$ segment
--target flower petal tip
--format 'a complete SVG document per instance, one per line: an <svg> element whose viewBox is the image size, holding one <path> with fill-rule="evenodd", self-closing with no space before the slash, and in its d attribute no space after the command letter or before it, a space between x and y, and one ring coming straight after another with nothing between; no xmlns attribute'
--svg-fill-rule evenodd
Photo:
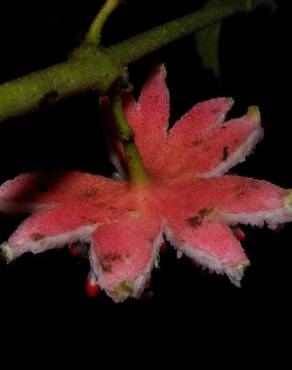
<svg viewBox="0 0 292 370"><path fill-rule="evenodd" d="M9 263L14 259L14 255L12 250L8 242L6 241L1 244L0 245L0 259L6 261L4 262Z"/></svg>
<svg viewBox="0 0 292 370"><path fill-rule="evenodd" d="M123 281L109 292L109 294L115 302L122 302L129 298L133 293L133 283L132 283L128 281Z"/></svg>
<svg viewBox="0 0 292 370"><path fill-rule="evenodd" d="M231 107L235 102L234 100L233 97L227 97L226 100L230 105Z"/></svg>
<svg viewBox="0 0 292 370"><path fill-rule="evenodd" d="M244 272L245 269L250 266L250 261L248 260L244 260L246 261L243 261L237 265L237 270L240 272Z"/></svg>
<svg viewBox="0 0 292 370"><path fill-rule="evenodd" d="M247 115L251 120L256 122L256 123L260 122L261 118L261 116L260 112L259 107L254 105L249 107L248 106Z"/></svg>
<svg viewBox="0 0 292 370"><path fill-rule="evenodd" d="M283 199L284 205L285 207L292 216L292 189L288 189L285 193Z"/></svg>
<svg viewBox="0 0 292 370"><path fill-rule="evenodd" d="M240 288L241 286L241 281L244 275L245 270L249 265L250 267L250 261L247 259L241 262L229 271L227 271L227 275L232 283L237 287Z"/></svg>

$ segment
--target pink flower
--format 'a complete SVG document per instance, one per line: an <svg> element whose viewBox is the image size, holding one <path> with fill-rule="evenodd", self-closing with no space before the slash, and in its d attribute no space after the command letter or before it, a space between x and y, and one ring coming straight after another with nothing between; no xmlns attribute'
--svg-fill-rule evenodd
<svg viewBox="0 0 292 370"><path fill-rule="evenodd" d="M168 91L165 82L165 68L159 68L150 77L143 88L137 103L129 93L124 98L124 112L134 131L135 139L150 179L149 183L142 185L133 184L124 180L119 181L77 171L23 174L10 181L5 182L0 188L0 210L9 213L27 212L32 213L0 248L11 260L28 251L35 253L81 241L90 243L89 257L91 266L101 288L116 301L122 301L130 297L139 297L150 278L152 268L158 264L160 247L166 238L176 249L204 267L221 274L226 274L233 283L239 286L245 267L249 265L249 260L229 226L239 224L262 226L266 223L271 228L292 220L292 193L268 182L236 176L222 176L234 165L243 161L263 135L258 107L250 107L243 117L223 122L233 103L231 98L218 98L197 104L172 127L168 128L169 108ZM123 149L117 145L112 151L112 159L122 173ZM101 105L104 117L110 118L107 99L103 97Z"/></svg>

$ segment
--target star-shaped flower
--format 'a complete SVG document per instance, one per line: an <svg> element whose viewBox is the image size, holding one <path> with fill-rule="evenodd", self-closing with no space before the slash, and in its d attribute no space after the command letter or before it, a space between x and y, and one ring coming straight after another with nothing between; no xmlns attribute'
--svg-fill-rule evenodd
<svg viewBox="0 0 292 370"><path fill-rule="evenodd" d="M137 102L130 93L123 97L124 112L135 134L135 139L150 180L144 184L134 184L124 180L115 180L77 171L23 174L10 181L5 182L0 188L0 208L2 212L12 213L27 212L32 213L2 245L2 249L11 260L28 251L37 253L78 241L90 243L89 256L91 267L102 289L116 301L122 301L130 297L139 297L150 278L151 270L158 262L160 248L165 238L179 251L204 267L221 274L226 274L234 284L239 285L245 268L250 262L229 226L237 224L266 225L272 228L292 220L292 193L268 182L237 176L223 176L231 167L244 160L263 135L258 107L250 107L243 117L225 122L225 116L233 104L233 100L229 98L218 98L197 104L172 127L168 128L169 108L168 91L165 82L166 70L162 67L153 72L146 83ZM118 168L122 171L123 148L115 145L111 156ZM108 100L103 98L101 108L105 118L110 119Z"/></svg>

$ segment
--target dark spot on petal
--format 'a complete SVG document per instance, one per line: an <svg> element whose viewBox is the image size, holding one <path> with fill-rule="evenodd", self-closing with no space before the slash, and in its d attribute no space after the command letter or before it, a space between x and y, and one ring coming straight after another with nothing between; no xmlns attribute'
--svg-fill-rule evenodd
<svg viewBox="0 0 292 370"><path fill-rule="evenodd" d="M100 261L99 260L100 264L100 265L103 271L106 272L110 272L112 271L112 267L111 263Z"/></svg>
<svg viewBox="0 0 292 370"><path fill-rule="evenodd" d="M228 146L224 146L223 149L223 161L224 161L228 158L229 154L229 150Z"/></svg>
<svg viewBox="0 0 292 370"><path fill-rule="evenodd" d="M192 143L186 145L186 147L193 148L194 148L200 145L201 143L202 145L203 140L198 139L200 140L195 140L191 142Z"/></svg>
<svg viewBox="0 0 292 370"><path fill-rule="evenodd" d="M122 259L122 255L117 253L106 253L108 254L103 254L99 260L101 267L104 272L111 272L112 270L112 262L117 261L115 260L120 260Z"/></svg>
<svg viewBox="0 0 292 370"><path fill-rule="evenodd" d="M187 221L189 225L190 226L194 228L195 228L201 225L202 221L201 217L199 216L194 216L196 217L192 217L187 220Z"/></svg>
<svg viewBox="0 0 292 370"><path fill-rule="evenodd" d="M195 228L201 225L205 217L206 217L212 212L212 208L203 208L205 209L201 209L196 216L192 217L187 220L188 225L194 228Z"/></svg>
<svg viewBox="0 0 292 370"><path fill-rule="evenodd" d="M241 141L237 138L235 139L234 140L234 144L237 146L240 142Z"/></svg>
<svg viewBox="0 0 292 370"><path fill-rule="evenodd" d="M200 210L199 213L199 214L201 217L205 217L211 213L213 209L210 207L209 208L205 208Z"/></svg>
<svg viewBox="0 0 292 370"><path fill-rule="evenodd" d="M31 239L34 241L38 241L43 239L44 237L45 239L45 235L44 235L40 233L34 233L30 235Z"/></svg>
<svg viewBox="0 0 292 370"><path fill-rule="evenodd" d="M90 190L85 190L83 193L83 197L86 199L90 199L95 197L96 195L97 190L95 189L88 189Z"/></svg>
<svg viewBox="0 0 292 370"><path fill-rule="evenodd" d="M119 208L112 206L111 206L109 208L111 211L115 211Z"/></svg>
<svg viewBox="0 0 292 370"><path fill-rule="evenodd" d="M107 261L112 261L121 260L122 256L121 254L117 253L106 253L108 254L103 254L101 258L102 260Z"/></svg>
<svg viewBox="0 0 292 370"><path fill-rule="evenodd" d="M239 198L241 198L245 196L246 195L246 191L244 189L241 185L238 185L234 188L236 196Z"/></svg>

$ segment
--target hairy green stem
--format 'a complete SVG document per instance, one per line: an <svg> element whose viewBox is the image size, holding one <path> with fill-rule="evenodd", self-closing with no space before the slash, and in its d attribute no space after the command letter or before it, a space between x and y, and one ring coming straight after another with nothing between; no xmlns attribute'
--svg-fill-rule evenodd
<svg viewBox="0 0 292 370"><path fill-rule="evenodd" d="M88 32L86 36L86 41L90 43L93 43L97 45L100 43L102 29L106 21L110 15L121 2L121 0L107 0L93 21Z"/></svg>
<svg viewBox="0 0 292 370"><path fill-rule="evenodd" d="M0 121L34 110L45 104L57 101L65 97L86 91L96 91L105 95L113 86L124 81L126 72L123 67L156 50L168 44L197 30L235 14L250 10L245 0L220 0L217 5L174 20L122 42L107 49L98 48L91 43L82 45L70 56L66 62L33 73L0 85Z"/></svg>
<svg viewBox="0 0 292 370"><path fill-rule="evenodd" d="M116 122L119 135L122 144L124 149L126 160L128 173L130 182L134 184L145 185L149 182L149 178L143 164L143 162L137 147L135 143L134 137L134 133L129 125L124 113L119 93L114 93L110 95L111 99L113 114Z"/></svg>
<svg viewBox="0 0 292 370"><path fill-rule="evenodd" d="M191 14L174 20L133 37L109 48L109 51L116 60L124 65L127 65L136 61L142 57L153 52L166 45L205 27L229 17L230 16L242 12L246 12L250 11L250 7L246 0L218 0L217 5L213 5Z"/></svg>
<svg viewBox="0 0 292 370"><path fill-rule="evenodd" d="M29 74L25 76L3 84L0 87L0 121L23 114L28 112L59 101L65 97L88 91L97 91L104 95L119 79L125 78L125 71L116 64L107 54L92 46L84 46L74 52L67 62L61 63L45 69Z"/></svg>

